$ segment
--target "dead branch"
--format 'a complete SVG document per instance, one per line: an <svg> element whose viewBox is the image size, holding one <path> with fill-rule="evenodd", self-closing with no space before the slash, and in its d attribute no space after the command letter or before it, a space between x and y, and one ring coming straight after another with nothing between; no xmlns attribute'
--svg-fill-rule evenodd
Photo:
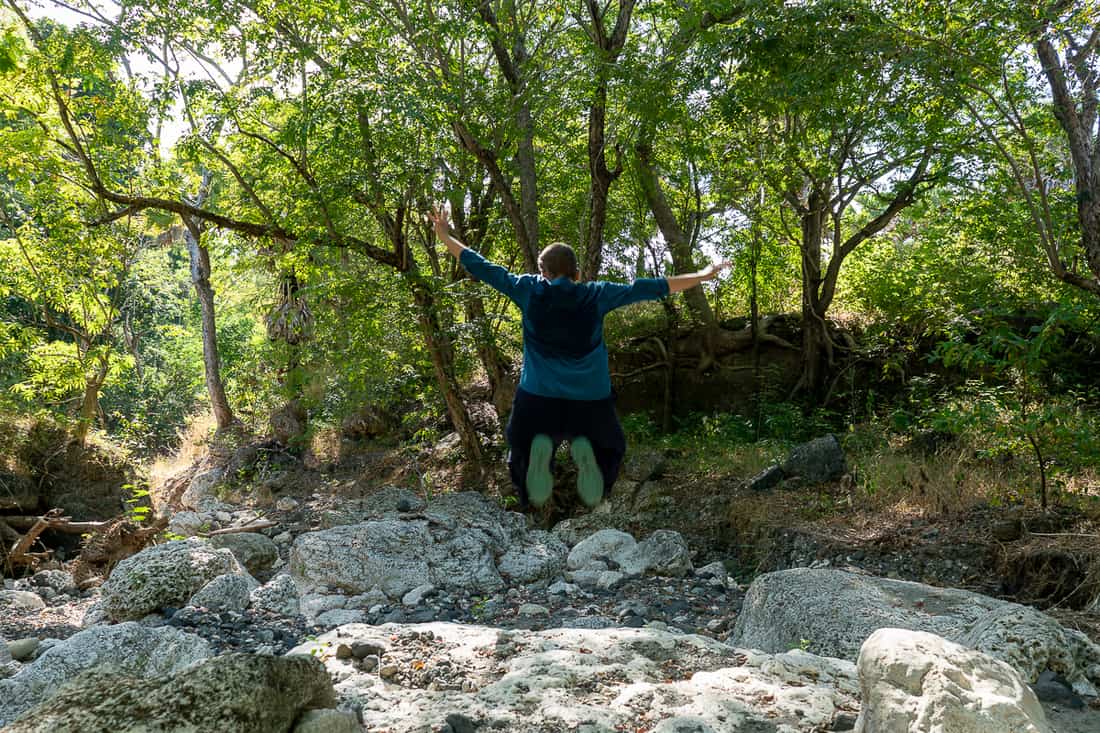
<svg viewBox="0 0 1100 733"><path fill-rule="evenodd" d="M48 525L44 528L69 533L86 533L95 532L107 526L111 522L93 521L72 521L70 517L57 516L53 517L45 515L40 517L32 516L5 516L2 521L12 528L22 530L28 530L43 521Z"/></svg>

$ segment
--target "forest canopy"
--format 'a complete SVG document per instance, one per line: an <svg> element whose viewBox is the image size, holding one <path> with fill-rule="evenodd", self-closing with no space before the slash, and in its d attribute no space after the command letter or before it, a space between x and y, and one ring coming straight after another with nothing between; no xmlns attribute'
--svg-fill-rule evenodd
<svg viewBox="0 0 1100 733"><path fill-rule="evenodd" d="M668 371L706 381L759 363L765 346L783 354L767 400L827 412L841 425L888 415L900 426L960 426L991 399L1013 439L1088 454L1095 401L1100 283L1100 5L1094 0L958 1L808 0L556 2L537 0L192 3L4 0L0 14L0 413L68 419L79 437L98 428L143 456L170 450L187 416L211 409L219 429L240 422L259 428L286 411L311 424L338 424L369 409L395 416L388 430L413 438L434 419L456 431L467 461L480 463L491 440L471 406L475 392L503 418L517 377L521 334L515 308L470 278L437 244L425 213L445 203L461 241L515 272L534 272L539 249L558 240L578 250L583 278L617 280L691 272L713 259L731 259L733 273L718 284L608 319L612 360L651 337L661 343ZM710 411L706 402L683 400L675 417ZM669 429L669 405L650 404ZM748 382L759 410L764 386Z"/></svg>

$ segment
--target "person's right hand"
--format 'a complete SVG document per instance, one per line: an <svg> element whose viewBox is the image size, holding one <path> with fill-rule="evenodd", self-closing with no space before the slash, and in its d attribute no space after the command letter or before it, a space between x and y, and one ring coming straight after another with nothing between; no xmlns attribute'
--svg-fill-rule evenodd
<svg viewBox="0 0 1100 733"><path fill-rule="evenodd" d="M729 261L724 261L719 263L713 263L702 270L700 273L702 281L709 281L717 278L723 270L730 268L733 264Z"/></svg>

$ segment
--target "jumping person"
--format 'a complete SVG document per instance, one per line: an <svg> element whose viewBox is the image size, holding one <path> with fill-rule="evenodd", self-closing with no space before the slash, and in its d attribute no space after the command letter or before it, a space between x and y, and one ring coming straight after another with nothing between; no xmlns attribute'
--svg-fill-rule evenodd
<svg viewBox="0 0 1100 733"><path fill-rule="evenodd" d="M538 257L539 274L516 275L482 257L451 235L447 211L436 207L429 216L437 237L474 278L481 280L513 301L522 313L524 356L522 372L505 435L509 444L508 467L522 508L530 503L541 507L550 497L553 487L552 465L557 445L566 440L571 441L571 454L578 470L577 489L581 500L589 507L597 505L615 482L626 449L625 438L616 413L603 334L603 317L612 310L636 302L658 299L716 278L729 262L711 265L699 272L666 278L639 278L629 285L604 281L580 282L576 255L570 246L557 242L544 248Z"/></svg>

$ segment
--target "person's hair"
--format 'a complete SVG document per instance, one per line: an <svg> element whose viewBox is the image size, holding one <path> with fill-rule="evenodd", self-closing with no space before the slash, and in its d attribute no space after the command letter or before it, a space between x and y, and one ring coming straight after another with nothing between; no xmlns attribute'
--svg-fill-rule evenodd
<svg viewBox="0 0 1100 733"><path fill-rule="evenodd" d="M542 250L538 258L538 265L541 273L550 280L563 276L574 278L578 275L577 259L574 250L570 246L560 242L556 242L549 245Z"/></svg>

